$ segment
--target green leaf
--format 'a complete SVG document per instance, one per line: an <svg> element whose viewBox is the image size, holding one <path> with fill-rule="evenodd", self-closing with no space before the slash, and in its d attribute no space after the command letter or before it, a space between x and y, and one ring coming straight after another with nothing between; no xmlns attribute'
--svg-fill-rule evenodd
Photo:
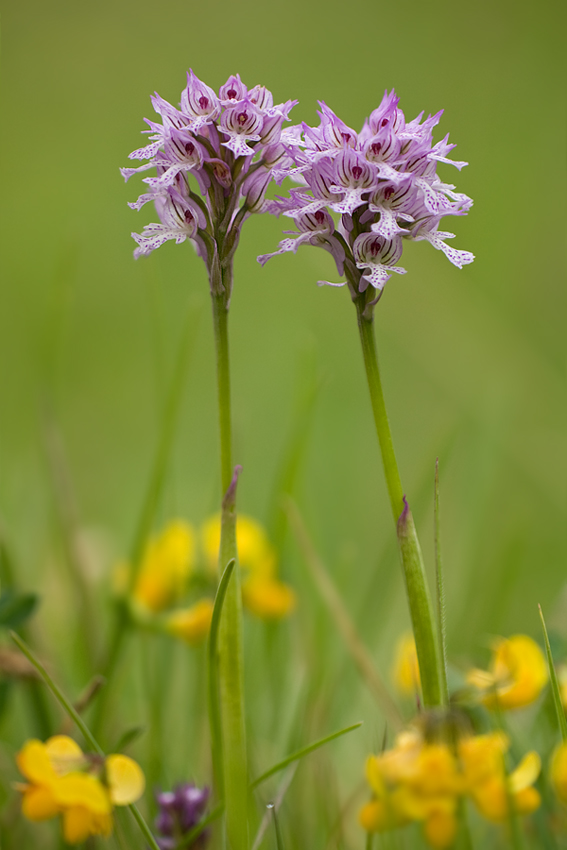
<svg viewBox="0 0 567 850"><path fill-rule="evenodd" d="M33 593L15 593L8 589L0 598L0 626L10 628L14 628L18 626L31 616L37 606L39 599L38 595Z"/></svg>
<svg viewBox="0 0 567 850"><path fill-rule="evenodd" d="M142 726L134 726L124 731L112 749L112 753L122 753L125 749L146 732L146 727Z"/></svg>
<svg viewBox="0 0 567 850"><path fill-rule="evenodd" d="M293 753L261 775L251 783L251 787L255 788L271 776L285 768L291 763L302 758L320 747L333 740L358 728L362 725L362 721L360 721L321 739Z"/></svg>
<svg viewBox="0 0 567 850"><path fill-rule="evenodd" d="M232 558L226 566L218 586L215 599L209 635L208 652L208 678L209 714L212 755L214 776L217 787L217 795L222 799L224 793L222 763L222 733L219 688L218 650L219 634L219 628L224 601L229 582L236 563Z"/></svg>
<svg viewBox="0 0 567 850"><path fill-rule="evenodd" d="M554 664L547 630L541 605L538 606L544 637L552 693L557 715L558 723L563 742L567 742L567 720L563 706L556 672Z"/></svg>

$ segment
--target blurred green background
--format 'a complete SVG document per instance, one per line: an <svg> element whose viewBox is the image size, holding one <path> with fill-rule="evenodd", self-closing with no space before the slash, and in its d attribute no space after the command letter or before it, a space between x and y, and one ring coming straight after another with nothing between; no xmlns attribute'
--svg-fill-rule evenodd
<svg viewBox="0 0 567 850"><path fill-rule="evenodd" d="M559 628L567 612L565 589L565 267L561 242L566 193L563 41L566 9L561 2L389 3L258 3L103 0L5 3L3 23L2 300L0 315L0 511L5 532L19 565L21 585L47 594L36 624L55 665L68 653L69 624L59 613L70 602L58 563L60 547L45 449L45 410L60 430L83 524L96 551L93 570L107 571L129 545L156 441L166 387L188 308L198 316L186 392L161 517L180 514L198 523L216 507L219 495L213 348L205 270L190 248L169 243L149 258L133 262L131 232L152 218L149 209L137 214L125 205L141 191L141 180L124 185L118 170L138 144L153 90L177 104L188 67L216 90L235 71L250 85L265 83L277 101L298 98L293 120L316 121L316 99L323 99L355 129L393 86L407 118L445 108L436 139L450 131L457 158L471 163L461 174L444 165L438 170L476 201L469 217L450 223L456 247L474 251L476 262L460 271L425 243L406 246L402 263L410 273L391 280L376 312L378 343L396 450L429 565L432 561L432 486L435 457L440 457L443 541L447 586L449 652L456 660L480 654L489 634L523 631L538 635L537 601ZM359 352L354 311L346 290L317 289L317 278L337 279L328 254L310 249L275 259L262 271L254 257L276 248L284 222L258 215L246 224L237 257L231 324L237 460L245 466L239 494L241 508L265 522L273 506L275 481L292 432L297 399L313 379L319 389L295 494L311 532L379 664L387 671L394 639L407 625L402 583ZM311 635L316 619L326 620L289 538L281 573L304 594L296 619L302 635ZM331 681L344 667L344 653L337 641L328 676ZM352 690L335 698L347 723ZM369 726L361 754L376 731Z"/></svg>

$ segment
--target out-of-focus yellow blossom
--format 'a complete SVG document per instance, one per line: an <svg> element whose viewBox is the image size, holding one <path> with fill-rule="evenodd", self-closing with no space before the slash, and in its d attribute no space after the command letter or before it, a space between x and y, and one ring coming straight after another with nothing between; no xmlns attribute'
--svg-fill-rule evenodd
<svg viewBox="0 0 567 850"><path fill-rule="evenodd" d="M296 605L296 597L294 591L286 584L274 578L259 576L254 576L244 582L242 586L242 596L244 605L255 615L264 619L280 619L290 614Z"/></svg>
<svg viewBox="0 0 567 850"><path fill-rule="evenodd" d="M392 748L377 756L371 756L366 763L366 775L374 797L360 812L360 824L368 831L378 832L402 826L411 822L420 822L428 845L439 850L453 846L457 833L459 800L465 796L471 797L482 815L493 822L507 819L510 800L518 814L527 814L538 808L541 799L533 786L540 770L539 756L534 752L528 753L514 771L507 778L503 756L510 745L505 735L498 733L480 736L465 734L454 724L446 729L447 742L426 737L434 728L439 736L439 726L428 729L426 721L421 728L415 727L398 735Z"/></svg>
<svg viewBox="0 0 567 850"><path fill-rule="evenodd" d="M538 698L548 679L548 670L546 661L542 651L536 642L526 635L516 635L507 639L501 638L495 641L489 671L473 669L467 674L467 682L482 691L482 701L489 708L511 709L523 707L533 702Z"/></svg>
<svg viewBox="0 0 567 850"><path fill-rule="evenodd" d="M419 692L420 688L420 677L415 640L411 633L407 633L401 637L397 644L395 660L392 672L392 677L399 692L405 695L412 696Z"/></svg>
<svg viewBox="0 0 567 850"><path fill-rule="evenodd" d="M171 606L183 596L195 559L195 535L192 526L182 520L175 520L168 523L160 534L151 539L147 545L133 591L135 601L152 612L160 612Z"/></svg>
<svg viewBox="0 0 567 850"><path fill-rule="evenodd" d="M268 620L282 619L290 614L296 606L296 596L293 589L278 579L276 553L263 527L254 519L245 515L237 515L237 536L238 557L242 575L242 597L244 606L255 616ZM216 574L218 567L218 554L220 543L220 516L216 515L204 523L202 530L202 544L208 566Z"/></svg>
<svg viewBox="0 0 567 850"><path fill-rule="evenodd" d="M276 556L275 551L262 525L254 519L246 515L238 514L236 529L239 566L246 573L267 578L276 576ZM217 573L220 542L220 515L216 515L205 522L202 528L202 544L207 564L211 572Z"/></svg>
<svg viewBox="0 0 567 850"><path fill-rule="evenodd" d="M112 805L129 805L142 795L145 785L144 775L139 767L131 758L118 754L111 755L104 762L97 757L89 758L71 738L61 735L50 738L44 743L35 739L27 741L16 757L18 767L29 783L17 786L23 795L22 810L25 817L32 821L41 821L62 814L64 840L70 844L82 843L91 835L109 835L112 830Z"/></svg>
<svg viewBox="0 0 567 850"><path fill-rule="evenodd" d="M192 645L196 645L203 641L209 633L213 610L213 600L204 597L191 607L174 611L167 616L164 624L165 630L174 636L183 640Z"/></svg>
<svg viewBox="0 0 567 850"><path fill-rule="evenodd" d="M567 804L567 742L564 742L556 748L552 758L551 767L551 778L556 795L562 802Z"/></svg>
<svg viewBox="0 0 567 850"><path fill-rule="evenodd" d="M458 799L463 783L456 759L447 745L438 743L426 743L417 729L398 735L393 748L378 756L371 756L367 761L366 774L374 795L373 800L360 811L360 822L367 831L383 831L415 821L422 822L425 838L430 846L439 850L450 847L454 840L457 828L456 812Z"/></svg>
<svg viewBox="0 0 567 850"><path fill-rule="evenodd" d="M563 664L558 665L556 672L558 680L560 695L562 704L565 711L567 711L567 665Z"/></svg>
<svg viewBox="0 0 567 850"><path fill-rule="evenodd" d="M528 814L536 810L541 802L540 795L533 786L539 775L541 768L541 761L538 754L533 751L526 754L516 769L506 776L504 755L509 746L509 741L503 733L498 732L464 739L459 745L459 754L463 767L466 783L466 789L482 815L489 820L496 822L505 821L509 816L509 801L511 801L516 812L520 814Z"/></svg>

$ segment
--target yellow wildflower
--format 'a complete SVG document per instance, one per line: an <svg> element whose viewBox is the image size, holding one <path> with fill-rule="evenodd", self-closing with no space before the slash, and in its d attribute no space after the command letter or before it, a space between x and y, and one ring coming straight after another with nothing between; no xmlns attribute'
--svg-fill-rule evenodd
<svg viewBox="0 0 567 850"><path fill-rule="evenodd" d="M525 706L533 702L538 698L548 679L548 671L546 661L542 651L536 642L526 635L516 635L507 639L501 638L495 641L489 671L471 670L466 680L482 692L482 701L489 708L513 709Z"/></svg>
<svg viewBox="0 0 567 850"><path fill-rule="evenodd" d="M536 810L541 803L540 795L533 786L541 770L541 762L537 753L533 751L526 754L513 772L506 776L504 757L509 745L507 737L497 732L465 739L459 743L459 753L463 767L467 790L482 815L489 820L496 822L507 820L509 813L509 800L518 814L527 814Z"/></svg>
<svg viewBox="0 0 567 850"><path fill-rule="evenodd" d="M161 533L150 540L147 546L133 592L134 598L139 604L153 612L163 611L182 597L185 591L190 573L194 565L195 557L195 536L192 526L181 520L175 520L168 523Z"/></svg>
<svg viewBox="0 0 567 850"><path fill-rule="evenodd" d="M117 754L109 756L102 765L98 759L90 759L71 738L62 735L53 737L44 743L35 739L27 741L16 757L19 770L29 782L18 786L23 795L22 810L25 817L32 821L47 820L61 813L65 841L70 844L82 843L91 835L109 835L112 830L112 805L127 805L138 799L143 792L145 783L143 773L137 764L126 756ZM106 784L99 777L99 773L106 773Z"/></svg>
<svg viewBox="0 0 567 850"><path fill-rule="evenodd" d="M361 810L359 817L362 826L368 831L383 831L415 821L423 822L424 835L429 845L437 850L450 847L454 840L457 828L456 812L458 796L462 790L463 784L456 759L447 745L426 743L417 729L402 733L397 737L393 748L380 755L367 759L366 774L374 795L372 800Z"/></svg>
<svg viewBox="0 0 567 850"><path fill-rule="evenodd" d="M392 677L399 692L405 695L413 696L420 691L420 677L415 640L411 633L407 633L400 638L397 645L395 661L392 672Z"/></svg>
<svg viewBox="0 0 567 850"><path fill-rule="evenodd" d="M529 752L510 775L506 776L504 756L509 746L508 738L500 732L477 736L464 733L456 718L447 717L445 723L440 724L437 715L429 714L422 718L419 724L397 736L393 747L377 756L371 756L366 762L366 776L372 791L372 799L360 810L359 819L364 829L371 832L380 832L414 822L421 822L425 841L436 850L445 850L453 845L457 834L459 801L466 796L471 797L482 815L493 822L507 819L510 802L519 814L528 814L540 806L540 797L533 785L540 772L540 759L536 752ZM566 793L567 789L567 754L565 760ZM447 743L437 738L439 734L447 736Z"/></svg>
<svg viewBox="0 0 567 850"><path fill-rule="evenodd" d="M196 645L206 638L209 632L213 613L213 600L204 597L191 607L175 611L167 616L164 626L166 631L192 645Z"/></svg>
<svg viewBox="0 0 567 850"><path fill-rule="evenodd" d="M565 742L556 748L552 758L551 767L551 778L554 789L557 796L562 802L567 804L567 743Z"/></svg>
<svg viewBox="0 0 567 850"><path fill-rule="evenodd" d="M242 591L243 604L254 614L262 619L280 619L291 613L296 604L296 597L294 591L287 585L277 579L259 576L255 576L243 582Z"/></svg>
<svg viewBox="0 0 567 850"><path fill-rule="evenodd" d="M251 575L259 575L263 577L274 577L276 568L276 555L264 529L261 524L250 516L238 514L236 527L238 556L240 568ZM206 561L210 571L216 573L218 566L218 561L220 542L220 514L207 520L202 527L202 545Z"/></svg>

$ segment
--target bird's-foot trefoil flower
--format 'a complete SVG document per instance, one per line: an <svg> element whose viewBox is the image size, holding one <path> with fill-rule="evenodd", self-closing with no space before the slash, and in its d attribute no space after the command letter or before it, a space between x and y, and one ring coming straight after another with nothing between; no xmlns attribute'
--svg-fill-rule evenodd
<svg viewBox="0 0 567 850"><path fill-rule="evenodd" d="M534 702L540 695L548 680L548 669L544 654L538 644L527 635L515 635L507 639L499 638L494 641L491 663L488 671L473 669L467 674L467 681L478 691L482 701L488 708L496 708L502 710L521 708Z"/></svg>
<svg viewBox="0 0 567 850"><path fill-rule="evenodd" d="M72 738L59 734L49 739L45 743L34 739L28 740L17 756L17 765L27 782L17 786L22 794L22 811L25 817L32 821L43 821L61 814L64 839L69 844L80 844L95 835L109 836L113 827L112 810L114 806L124 806L133 803L142 795L145 785L144 775L136 762L126 756L119 754L108 755L105 760L98 756L84 753Z"/></svg>

